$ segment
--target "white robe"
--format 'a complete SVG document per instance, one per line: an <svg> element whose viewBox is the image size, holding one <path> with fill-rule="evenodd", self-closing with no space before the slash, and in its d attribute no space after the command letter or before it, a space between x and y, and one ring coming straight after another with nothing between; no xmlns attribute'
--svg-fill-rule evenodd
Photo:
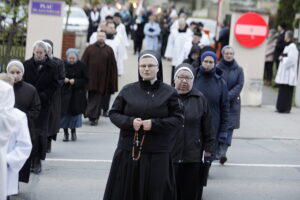
<svg viewBox="0 0 300 200"><path fill-rule="evenodd" d="M14 107L15 101L14 92L12 86L0 80L0 200L6 200L6 195L16 194L18 191L18 175L19 171L27 159L30 153L31 149L31 142L29 132L27 125L27 119L25 114ZM26 141L25 148L19 148L19 142L14 142L16 137L16 136L24 134L27 139L21 141ZM13 173L17 175L16 180L11 174L9 170L17 170ZM10 184L8 185L12 181L16 181L16 183L12 188ZM11 193L12 189L17 192ZM8 149L12 149L14 151L8 151ZM11 148L16 147L18 148Z"/></svg>
<svg viewBox="0 0 300 200"><path fill-rule="evenodd" d="M17 109L14 109L13 112L16 117L18 122L9 141L7 148L7 195L11 195L18 194L18 186L19 172L28 158L31 152L32 147L29 130L28 128L28 124L26 114L21 111Z"/></svg>
<svg viewBox="0 0 300 200"><path fill-rule="evenodd" d="M202 45L207 46L205 45L210 45L210 41L209 37L206 33L202 31L202 36L200 42Z"/></svg>
<svg viewBox="0 0 300 200"><path fill-rule="evenodd" d="M113 18L114 13L115 15L116 9L112 7L105 6L103 7L102 7L100 15L101 17L101 21L105 21L105 17L108 16L112 16Z"/></svg>
<svg viewBox="0 0 300 200"><path fill-rule="evenodd" d="M183 62L184 60L184 49L183 47L185 43L190 42L192 41L192 37L190 33L188 31L181 33L177 31L179 30L173 30L169 36L165 54L165 57L173 59L172 60L172 66L177 66Z"/></svg>
<svg viewBox="0 0 300 200"><path fill-rule="evenodd" d="M282 61L280 61L279 67L276 75L275 82L278 84L284 84L292 86L296 86L297 84L297 73L298 59L298 55L299 53L297 48L295 44L293 43L290 44L284 48L283 54L287 54L287 57L283 57Z"/></svg>
<svg viewBox="0 0 300 200"><path fill-rule="evenodd" d="M15 102L14 97L14 92L12 86L5 82L0 80L0 200L6 200L7 192L7 153L6 149L9 139L11 136L15 125L17 121L16 120L12 113L13 107Z"/></svg>
<svg viewBox="0 0 300 200"><path fill-rule="evenodd" d="M125 25L122 23L121 23L116 27L116 31L123 37L124 41L125 48L126 47L130 46L129 45L128 37L126 31Z"/></svg>
<svg viewBox="0 0 300 200"><path fill-rule="evenodd" d="M124 47L122 43L122 39L118 34L116 35L115 35L114 39L107 39L106 38L105 43L113 49L115 57L117 64L118 71L118 75L120 75L124 74Z"/></svg>

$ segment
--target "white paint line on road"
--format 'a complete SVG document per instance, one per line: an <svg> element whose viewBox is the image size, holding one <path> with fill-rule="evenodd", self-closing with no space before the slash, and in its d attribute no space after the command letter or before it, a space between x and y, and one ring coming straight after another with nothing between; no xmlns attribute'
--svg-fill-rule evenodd
<svg viewBox="0 0 300 200"><path fill-rule="evenodd" d="M112 163L112 160L103 160L87 159L56 159L48 158L50 159L46 159L46 161L55 162L75 162L90 163Z"/></svg>
<svg viewBox="0 0 300 200"><path fill-rule="evenodd" d="M226 163L225 166L229 166L242 167L257 167L274 168L300 168L300 165L286 164L250 164L234 163ZM219 165L221 164L215 163L211 163L214 165Z"/></svg>
<svg viewBox="0 0 300 200"><path fill-rule="evenodd" d="M226 163L225 166L244 167L256 167L275 168L300 168L300 165L288 164L251 164L233 163ZM87 159L61 159L49 158L45 160L51 162L72 162L91 163L112 163L112 160L105 160ZM221 164L215 163L211 163L214 165L219 165Z"/></svg>

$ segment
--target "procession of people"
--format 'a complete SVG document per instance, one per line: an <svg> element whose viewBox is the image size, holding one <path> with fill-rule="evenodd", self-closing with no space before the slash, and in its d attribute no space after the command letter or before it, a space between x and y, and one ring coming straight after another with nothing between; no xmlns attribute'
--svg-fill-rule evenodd
<svg viewBox="0 0 300 200"><path fill-rule="evenodd" d="M174 7L158 13L150 9L143 8L134 14L124 7L119 11L111 4L106 4L99 10L97 6L87 11L90 25L87 31L87 46L80 57L79 49L70 48L65 52L66 59L62 60L53 56L54 48L50 38L36 41L33 46L31 58L23 62L13 59L6 65L6 73L0 75L0 200L4 200L18 193L18 182L29 182L31 172L38 175L43 171L42 162L52 150L51 143L56 140L58 134L62 128L64 142L77 142L76 130L82 127L84 118L88 119L90 125L101 127L98 123L101 116L108 117L114 125L120 129L119 140L113 157L104 195L104 200L202 200L203 187L206 186L211 163L216 161L224 166L229 158L227 152L232 143L234 130L240 128L241 104L241 94L244 84L244 71L235 58L236 52L234 48L228 45L229 29L224 26L222 30L222 39L215 41L204 31L202 22L187 22L187 14L183 11L178 13ZM279 26L280 36L277 40L276 30L270 31L266 53L265 84L270 86L273 75L273 60L278 66L275 81L278 85L279 91L276 108L278 113L287 113L291 111L293 94L297 79L298 50L293 41L293 32L284 30L285 24ZM122 89L118 88L119 77L126 76L125 67L135 67L139 81L125 85ZM137 54L138 66L126 66L125 61L128 57L128 50L131 38L133 45L133 55ZM167 84L163 77L162 59L168 59L171 67L171 82ZM211 46L215 42L222 43L221 56L217 57L216 50ZM112 94L116 94L115 101L111 102Z"/></svg>

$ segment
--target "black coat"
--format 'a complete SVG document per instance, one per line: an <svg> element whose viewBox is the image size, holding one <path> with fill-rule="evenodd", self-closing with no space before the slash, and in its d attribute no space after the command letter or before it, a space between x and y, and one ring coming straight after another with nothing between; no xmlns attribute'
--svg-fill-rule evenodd
<svg viewBox="0 0 300 200"><path fill-rule="evenodd" d="M38 94L36 90L32 85L22 81L19 82L14 84L15 102L15 107L22 111L26 114L28 120L28 124L31 137L33 141L35 137L34 130L34 126L33 122L39 115L41 107L40 100Z"/></svg>
<svg viewBox="0 0 300 200"><path fill-rule="evenodd" d="M146 132L143 148L143 152L170 152L172 143L176 132L176 129L182 126L183 118L182 108L179 103L178 95L175 89L160 81L156 81L152 86L149 81L141 81L126 85L120 92L115 101L109 113L110 119L116 126L120 128L120 133L118 145L118 148L130 151L132 147L134 131L133 126L133 120L136 118L141 118L142 120L151 119L152 123L152 129Z"/></svg>
<svg viewBox="0 0 300 200"><path fill-rule="evenodd" d="M86 105L86 87L88 80L87 74L86 71L86 66L83 62L79 61L78 61L74 64L73 65L65 61L65 66L66 78L70 79L74 79L75 81L74 86L69 83L65 83L62 88L62 115L66 114L75 115L79 114L84 113Z"/></svg>
<svg viewBox="0 0 300 200"><path fill-rule="evenodd" d="M224 79L227 84L229 101L229 129L236 129L240 127L240 122L241 102L240 93L241 93L244 83L244 76L243 69L238 65L236 61L230 62L231 63L226 62L222 59L219 65L218 66L223 72L223 77Z"/></svg>
<svg viewBox="0 0 300 200"><path fill-rule="evenodd" d="M65 77L65 68L63 60L59 59L60 58L53 57L52 59L56 64L58 75L58 80L59 86L53 95L50 111L49 121L48 136L52 136L53 139L56 140L56 136L59 131L60 120L61 112L61 86L63 85Z"/></svg>
<svg viewBox="0 0 300 200"><path fill-rule="evenodd" d="M37 133L35 129L34 122L38 117L40 113L41 107L40 100L37 92L35 88L31 85L23 81L14 84L15 102L15 107L22 111L26 114L28 121L28 127L30 132L31 140L33 146L31 155L30 156L25 163L21 169L19 173L19 181L27 183L29 182L30 170L32 155L36 154L36 151Z"/></svg>
<svg viewBox="0 0 300 200"><path fill-rule="evenodd" d="M194 82L194 87L198 89L207 99L211 109L212 115L212 119L213 129L218 139L220 133L225 132L225 134L228 130L229 121L228 120L229 105L228 98L228 92L227 88L226 83L222 77L222 71L216 67L214 72L208 74L204 72L198 66L198 68Z"/></svg>
<svg viewBox="0 0 300 200"><path fill-rule="evenodd" d="M50 106L50 105L53 95L59 86L58 77L58 73L56 63L52 60L48 58L43 63L39 64L35 62L33 56L31 59L27 60L22 64L24 64L25 72L23 77L25 82L27 82L34 86L38 92L41 101L42 107L46 106ZM39 70L38 71L39 66L43 67Z"/></svg>
<svg viewBox="0 0 300 200"><path fill-rule="evenodd" d="M194 87L189 93L184 95L180 95L180 98L183 105L184 115L184 123L177 133L175 143L172 152L173 162L179 162L177 163L188 162L201 162L204 149L207 152L213 152L215 140L215 136L212 131L212 118L209 106L207 101L203 94L196 89Z"/></svg>
<svg viewBox="0 0 300 200"><path fill-rule="evenodd" d="M279 60L279 57L282 53L284 49L287 44L284 39L285 35L285 30L282 34L281 32L279 36L278 36L275 48L274 55L274 60L277 61Z"/></svg>

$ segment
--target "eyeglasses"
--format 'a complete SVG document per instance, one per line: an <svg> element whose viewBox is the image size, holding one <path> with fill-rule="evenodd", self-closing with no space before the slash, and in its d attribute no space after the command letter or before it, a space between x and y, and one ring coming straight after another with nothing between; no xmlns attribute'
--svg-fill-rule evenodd
<svg viewBox="0 0 300 200"><path fill-rule="evenodd" d="M192 80L194 78L190 77L185 77L177 76L177 78L181 81L187 81L187 82Z"/></svg>
<svg viewBox="0 0 300 200"><path fill-rule="evenodd" d="M139 65L140 68L144 68L144 69L148 67L149 68L157 67L159 65Z"/></svg>
<svg viewBox="0 0 300 200"><path fill-rule="evenodd" d="M204 60L203 62L207 64L214 64L214 61L212 61Z"/></svg>

